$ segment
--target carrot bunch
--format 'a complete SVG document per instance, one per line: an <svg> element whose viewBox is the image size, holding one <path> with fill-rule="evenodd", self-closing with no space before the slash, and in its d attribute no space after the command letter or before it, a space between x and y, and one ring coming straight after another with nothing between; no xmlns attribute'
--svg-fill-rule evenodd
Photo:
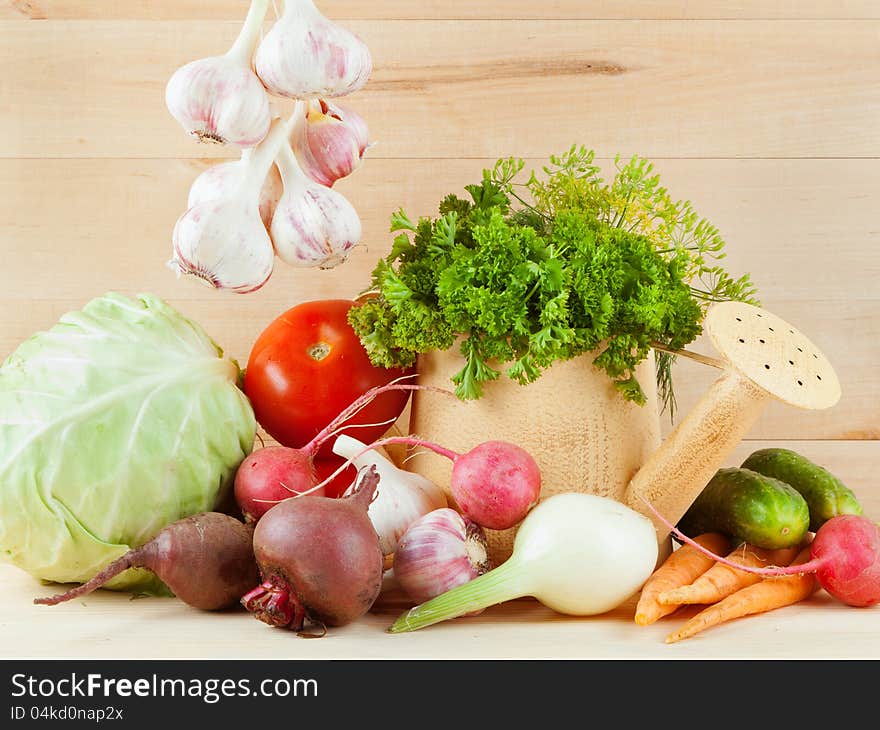
<svg viewBox="0 0 880 730"><path fill-rule="evenodd" d="M812 573L772 577L765 577L717 563L692 546L685 544L673 552L654 572L643 587L636 607L635 622L640 625L648 625L686 605L699 604L707 606L666 638L666 643L673 643L735 618L765 612L796 603L810 596L818 585ZM809 546L769 550L741 543L731 550L728 538L718 533L705 533L694 539L702 546L719 554L726 550L728 560L743 566L757 567L791 565L809 560Z"/></svg>

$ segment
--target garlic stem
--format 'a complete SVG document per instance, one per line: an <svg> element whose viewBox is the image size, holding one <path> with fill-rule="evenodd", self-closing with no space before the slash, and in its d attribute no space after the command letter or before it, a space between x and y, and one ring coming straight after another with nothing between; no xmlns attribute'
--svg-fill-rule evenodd
<svg viewBox="0 0 880 730"><path fill-rule="evenodd" d="M516 557L512 556L509 560L498 567L433 599L411 609L399 617L388 630L391 634L417 630L453 618L481 610L493 605L529 594L525 573Z"/></svg>
<svg viewBox="0 0 880 730"><path fill-rule="evenodd" d="M304 188L311 180L301 167L288 142L280 146L275 162L281 175L281 180L284 184L284 191ZM290 140L290 135L298 124L304 123L306 107L306 102L298 101L292 114L286 125L287 135L286 140Z"/></svg>
<svg viewBox="0 0 880 730"><path fill-rule="evenodd" d="M246 196L259 200L259 198L263 183L278 155L280 149L287 139L288 129L287 123L278 120L274 120L267 136L255 149L253 153L247 158L242 158L245 162L245 173L239 185L239 195Z"/></svg>
<svg viewBox="0 0 880 730"><path fill-rule="evenodd" d="M240 32L230 49L225 55L238 61L243 65L250 67L253 54L259 38L268 8L269 0L252 0L246 17Z"/></svg>

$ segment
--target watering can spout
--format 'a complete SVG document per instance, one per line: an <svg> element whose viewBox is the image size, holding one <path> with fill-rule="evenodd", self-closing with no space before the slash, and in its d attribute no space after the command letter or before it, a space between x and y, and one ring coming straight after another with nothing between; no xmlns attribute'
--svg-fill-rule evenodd
<svg viewBox="0 0 880 730"><path fill-rule="evenodd" d="M761 308L740 302L723 302L712 305L706 316L704 328L722 359L699 356L693 358L720 368L721 374L694 407L636 473L626 489L625 503L653 520L660 543L669 537L669 530L648 507L647 502L671 523L678 522L726 458L747 433L770 401L775 399L802 409L824 409L837 404L841 394L839 381L830 363L814 344L787 322Z"/></svg>

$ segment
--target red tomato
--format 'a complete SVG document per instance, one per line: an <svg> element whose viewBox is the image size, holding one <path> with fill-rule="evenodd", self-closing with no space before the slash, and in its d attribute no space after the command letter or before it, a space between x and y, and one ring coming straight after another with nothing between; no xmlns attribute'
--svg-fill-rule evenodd
<svg viewBox="0 0 880 730"><path fill-rule="evenodd" d="M279 444L300 448L307 444L345 408L372 387L385 384L414 371L378 367L372 364L362 344L347 320L347 313L354 304L352 300L320 300L298 304L273 320L257 339L251 351L245 373L244 390L251 402L258 422ZM386 422L399 416L405 407L409 397L409 391L401 390L380 395L347 423L352 424L385 424L352 429L349 435L366 443L381 437L391 426ZM323 456L332 456L332 439L323 445L319 453Z"/></svg>
<svg viewBox="0 0 880 730"><path fill-rule="evenodd" d="M328 497L340 497L350 487L357 477L357 471L354 465L349 465L343 472L327 484L324 488L324 495ZM317 483L321 482L332 475L347 460L332 454L332 458L315 458L314 465Z"/></svg>

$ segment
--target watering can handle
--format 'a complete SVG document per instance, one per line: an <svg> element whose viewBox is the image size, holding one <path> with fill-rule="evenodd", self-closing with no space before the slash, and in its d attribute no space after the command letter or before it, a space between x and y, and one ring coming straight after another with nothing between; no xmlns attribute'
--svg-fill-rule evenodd
<svg viewBox="0 0 880 730"><path fill-rule="evenodd" d="M628 485L625 502L653 520L661 543L669 536L669 530L645 504L646 500L673 525L681 518L717 470L759 417L766 404L774 399L803 409L821 409L833 406L840 398L840 384L829 362L813 343L788 323L764 309L741 302L715 303L706 314L705 329L723 360L692 352L671 350L655 343L655 349L687 357L721 369L722 373L687 416L639 470Z"/></svg>

